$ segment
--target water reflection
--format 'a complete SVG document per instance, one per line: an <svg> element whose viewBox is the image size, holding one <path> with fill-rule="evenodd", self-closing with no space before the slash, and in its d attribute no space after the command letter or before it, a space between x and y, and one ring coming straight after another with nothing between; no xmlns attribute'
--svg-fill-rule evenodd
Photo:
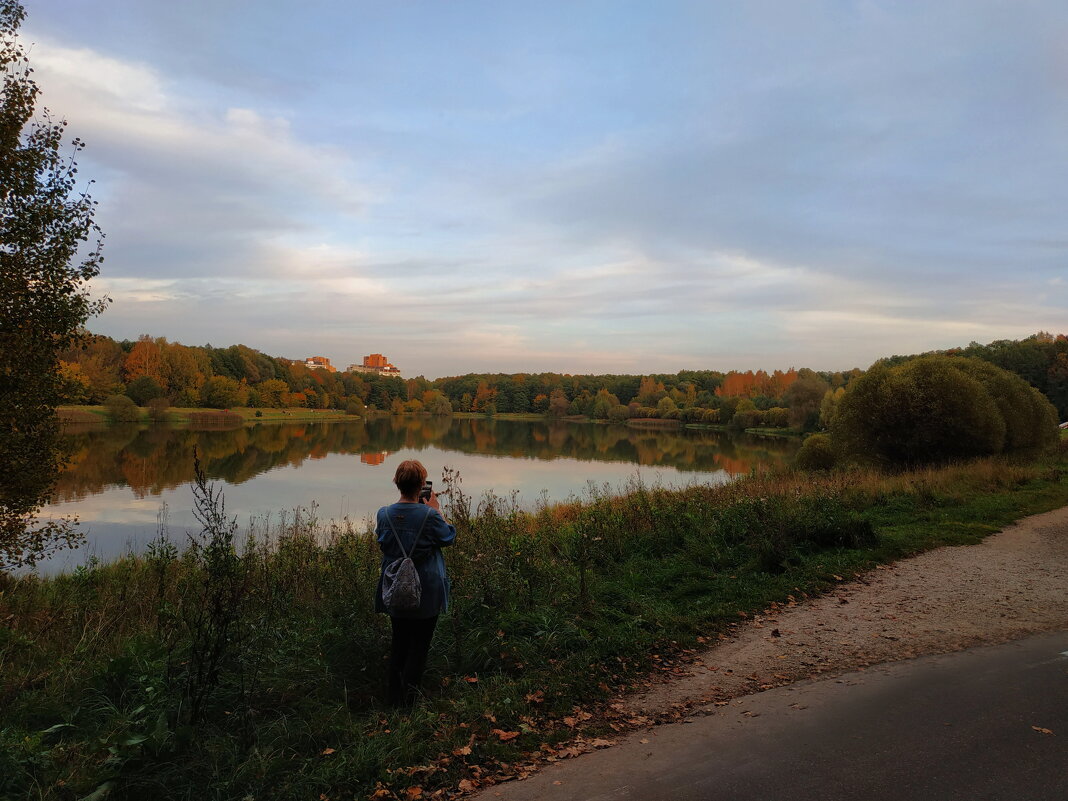
<svg viewBox="0 0 1068 801"><path fill-rule="evenodd" d="M728 436L719 432L684 429L640 429L628 427L557 422L470 419L391 417L348 423L266 424L231 430L202 431L156 426L145 429L134 424L67 431L73 442L74 457L58 480L54 502L64 503L79 500L112 487L129 486L137 498L156 496L192 481L194 449L210 477L236 486L282 466L296 467L331 454L358 454L363 465L384 465L389 455L401 451L422 451L432 446L442 451L541 460L572 459L595 462L613 462L709 473L724 470L731 476L747 472L756 465L782 462L796 447L790 441Z"/></svg>
<svg viewBox="0 0 1068 801"><path fill-rule="evenodd" d="M210 478L224 484L227 512L242 522L317 503L320 518L363 520L383 504L396 500L391 480L396 465L403 459L420 458L436 479L446 465L460 472L465 492L477 498L491 490L503 496L516 492L522 505L532 505L544 494L554 501L581 494L589 482L618 488L638 475L644 482L678 486L690 481L719 482L763 464L783 462L798 447L791 441L729 436L718 432L681 429L661 430L541 421L388 417L362 422L265 424L230 430L196 430L134 425L69 429L75 457L58 480L53 503L45 509L45 515L77 514L88 539L88 552L106 559L143 546L155 535L160 507L167 506L172 536L198 527L191 514L194 449ZM69 569L85 560L86 550L41 565L43 573Z"/></svg>

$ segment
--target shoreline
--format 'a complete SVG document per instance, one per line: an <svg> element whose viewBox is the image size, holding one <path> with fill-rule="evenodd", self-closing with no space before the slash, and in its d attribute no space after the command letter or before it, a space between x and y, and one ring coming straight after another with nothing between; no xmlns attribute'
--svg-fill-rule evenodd
<svg viewBox="0 0 1068 801"><path fill-rule="evenodd" d="M242 407L225 410L202 407L172 407L167 409L168 420L151 420L146 407L138 407L140 417L134 424L185 426L195 422L190 416L194 414L230 412L241 416L243 425L273 422L352 422L391 416L391 411L369 411L363 415L352 415L340 410L316 410L293 407L287 409ZM804 437L806 432L788 429L749 428L732 432L727 425L702 423L687 423L674 419L646 418L632 418L616 423L583 415L573 415L558 417L534 413L501 413L490 415L473 412L453 412L446 416L458 419L541 422L560 422L578 424L617 425L642 430L674 430L713 431L724 433L743 433L751 436L793 439ZM56 408L61 425L117 425L109 419L103 405L67 405ZM409 417L432 417L428 413L409 412L396 416Z"/></svg>

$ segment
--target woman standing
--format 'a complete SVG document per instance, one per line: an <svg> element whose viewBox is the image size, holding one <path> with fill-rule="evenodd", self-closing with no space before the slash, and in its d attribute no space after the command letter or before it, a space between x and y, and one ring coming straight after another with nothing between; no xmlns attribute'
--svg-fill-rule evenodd
<svg viewBox="0 0 1068 801"><path fill-rule="evenodd" d="M456 529L444 519L435 492L420 498L428 471L419 461L409 460L401 463L395 473L394 482L400 493L400 501L377 511L376 534L382 554L382 568L407 555L412 558L420 579L421 595L419 608L403 612L388 610L383 601L383 586L381 576L376 593L375 610L391 615L392 644L388 670L388 703L392 706L411 705L415 700L439 614L448 608L449 583L441 548L452 544L456 535Z"/></svg>

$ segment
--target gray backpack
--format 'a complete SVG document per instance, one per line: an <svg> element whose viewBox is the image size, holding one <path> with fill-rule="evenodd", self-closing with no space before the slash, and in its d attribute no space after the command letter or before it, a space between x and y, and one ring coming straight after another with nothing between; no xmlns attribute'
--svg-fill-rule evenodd
<svg viewBox="0 0 1068 801"><path fill-rule="evenodd" d="M428 506L427 513L413 541L411 552L406 553L387 512L385 516L387 523L401 550L402 556L386 565L383 571L382 582L382 599L385 607L389 613L411 612L417 610L421 603L421 581L415 565L411 557L431 511Z"/></svg>

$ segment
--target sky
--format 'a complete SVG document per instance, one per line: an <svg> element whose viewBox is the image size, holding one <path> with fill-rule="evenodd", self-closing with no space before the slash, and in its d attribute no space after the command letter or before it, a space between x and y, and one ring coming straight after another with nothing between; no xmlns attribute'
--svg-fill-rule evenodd
<svg viewBox="0 0 1068 801"><path fill-rule="evenodd" d="M322 354L341 367L382 352L408 376L438 377L472 372L671 373L684 369L862 369L885 356L1068 330L1068 5L1061 0L957 0L676 2L333 0L24 0L28 15L22 31L45 105L86 142L78 174L92 180L107 259L92 289L113 302L89 329L121 340L147 334L190 345L244 345L293 360Z"/></svg>

